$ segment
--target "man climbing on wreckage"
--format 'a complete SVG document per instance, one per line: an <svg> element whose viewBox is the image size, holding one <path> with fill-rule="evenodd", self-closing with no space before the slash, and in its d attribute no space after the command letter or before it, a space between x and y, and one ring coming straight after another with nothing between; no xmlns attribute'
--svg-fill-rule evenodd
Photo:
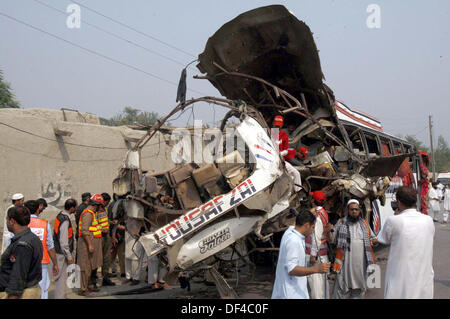
<svg viewBox="0 0 450 319"><path fill-rule="evenodd" d="M271 130L271 135L273 139L279 146L280 155L282 156L285 162L286 169L293 179L294 181L294 188L295 192L301 191L301 177L300 172L293 167L289 162L289 159L293 157L295 153L295 150L289 148L289 138L287 134L282 129L284 122L284 118L278 114L274 119L272 125L273 123L273 127Z"/></svg>

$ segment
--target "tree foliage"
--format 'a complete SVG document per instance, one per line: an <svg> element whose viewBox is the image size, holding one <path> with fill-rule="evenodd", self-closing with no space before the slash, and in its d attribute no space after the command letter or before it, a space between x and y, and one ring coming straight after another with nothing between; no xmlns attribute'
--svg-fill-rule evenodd
<svg viewBox="0 0 450 319"><path fill-rule="evenodd" d="M450 171L450 149L444 137L441 134L438 138L438 142L434 150L435 161L436 169L435 167L437 173ZM417 150L421 150L431 154L430 148L424 145L424 143L413 136L408 135L404 137L410 143L415 145Z"/></svg>
<svg viewBox="0 0 450 319"><path fill-rule="evenodd" d="M450 171L450 150L447 143L444 138L443 136L439 136L438 139L437 147L435 151L435 157L436 171L439 172L445 172Z"/></svg>
<svg viewBox="0 0 450 319"><path fill-rule="evenodd" d="M156 123L158 119L160 119L159 115L155 112L151 112L141 111L137 109L128 106L123 109L122 112L109 119L104 118L100 118L101 124L110 126L133 125L139 124L146 125L150 126Z"/></svg>
<svg viewBox="0 0 450 319"><path fill-rule="evenodd" d="M430 151L428 147L424 145L424 143L423 142L419 140L415 137L411 135L406 135L405 138L405 140L414 145L415 145L416 149L419 150L429 153L430 153Z"/></svg>
<svg viewBox="0 0 450 319"><path fill-rule="evenodd" d="M3 74L1 70L0 71L0 108L20 108L20 105L18 101L14 98L14 94L12 93L11 88L9 83L3 80Z"/></svg>

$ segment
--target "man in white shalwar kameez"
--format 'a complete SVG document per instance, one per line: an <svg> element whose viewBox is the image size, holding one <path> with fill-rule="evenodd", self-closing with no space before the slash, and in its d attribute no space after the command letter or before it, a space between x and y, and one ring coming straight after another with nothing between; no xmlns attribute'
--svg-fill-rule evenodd
<svg viewBox="0 0 450 319"><path fill-rule="evenodd" d="M313 233L316 221L316 217L309 211L304 211L299 213L293 209L290 210L296 215L295 225L289 227L284 233L281 241L275 276L275 280L272 293L272 299L309 299L309 295L307 287L307 276L316 273L328 273L330 268L330 263L317 263L311 267L306 267L305 242L305 238Z"/></svg>
<svg viewBox="0 0 450 319"><path fill-rule="evenodd" d="M366 293L367 287L367 281L369 266L375 262L372 246L378 243L366 220L362 219L358 201L352 198L347 204L347 214L343 219L339 220L335 227L335 231L331 236L332 241L337 247L334 269L337 273L334 284L333 291L333 299L362 299ZM331 224L328 228L330 230L334 228Z"/></svg>
<svg viewBox="0 0 450 319"><path fill-rule="evenodd" d="M444 195L444 202L443 221L441 221L445 224L447 223L449 214L450 214L450 181L446 187L445 187L443 191Z"/></svg>
<svg viewBox="0 0 450 319"><path fill-rule="evenodd" d="M438 195L437 190L437 183L432 183L432 187L430 187L428 194L429 205L429 209L428 212L430 217L432 217L433 221L438 221L440 209L440 204Z"/></svg>
<svg viewBox="0 0 450 319"><path fill-rule="evenodd" d="M12 205L11 205L6 209L5 214L4 220L3 235L1 253L2 254L10 244L11 240L14 236L13 232L9 232L7 227L6 220L7 212L11 207L16 206L22 206L24 203L24 195L20 193L17 193L12 196Z"/></svg>
<svg viewBox="0 0 450 319"><path fill-rule="evenodd" d="M378 241L383 244L390 245L390 251L386 269L385 286L385 293L384 297L387 299L432 299L434 287L434 273L432 265L433 253L433 241L435 230L434 224L432 218L417 211L416 206L416 193L413 188L403 186L398 189L396 196L399 208L395 215L388 217L378 237Z"/></svg>
<svg viewBox="0 0 450 319"><path fill-rule="evenodd" d="M312 206L311 211L316 218L314 233L305 238L306 249L305 250L306 256L310 266L314 266L317 262L322 263L329 263L327 242L329 237L327 230L328 219L329 219L327 211L321 206L325 203L326 198L323 192L319 190L309 194L312 196L311 201ZM308 285L310 289L310 299L330 299L329 286L327 274L317 273L308 276L307 279Z"/></svg>

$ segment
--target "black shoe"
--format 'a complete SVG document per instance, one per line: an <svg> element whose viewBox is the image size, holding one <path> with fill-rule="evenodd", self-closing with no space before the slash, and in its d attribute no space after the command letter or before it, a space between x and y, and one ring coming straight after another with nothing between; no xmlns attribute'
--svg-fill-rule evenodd
<svg viewBox="0 0 450 319"><path fill-rule="evenodd" d="M95 283L93 286L93 288L88 288L88 290L92 292L96 292L100 291L100 287L99 289Z"/></svg>
<svg viewBox="0 0 450 319"><path fill-rule="evenodd" d="M129 285L135 286L133 285L137 285L141 282L138 280L133 280L135 279L131 280L131 284Z"/></svg>
<svg viewBox="0 0 450 319"><path fill-rule="evenodd" d="M108 278L104 279L103 278L102 285L103 286L113 286L117 285Z"/></svg>

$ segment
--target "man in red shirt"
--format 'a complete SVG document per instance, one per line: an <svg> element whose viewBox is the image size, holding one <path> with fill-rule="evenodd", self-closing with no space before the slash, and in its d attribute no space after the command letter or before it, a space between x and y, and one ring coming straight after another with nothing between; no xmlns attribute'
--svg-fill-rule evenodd
<svg viewBox="0 0 450 319"><path fill-rule="evenodd" d="M276 115L273 121L273 127L271 131L272 138L276 141L279 146L280 155L282 156L285 161L285 165L287 170L293 179L295 184L294 187L295 192L298 192L301 188L301 177L299 171L294 168L288 161L291 157L292 159L295 155L295 150L289 148L289 139L288 134L281 130L283 126L284 122L284 118L280 115Z"/></svg>

